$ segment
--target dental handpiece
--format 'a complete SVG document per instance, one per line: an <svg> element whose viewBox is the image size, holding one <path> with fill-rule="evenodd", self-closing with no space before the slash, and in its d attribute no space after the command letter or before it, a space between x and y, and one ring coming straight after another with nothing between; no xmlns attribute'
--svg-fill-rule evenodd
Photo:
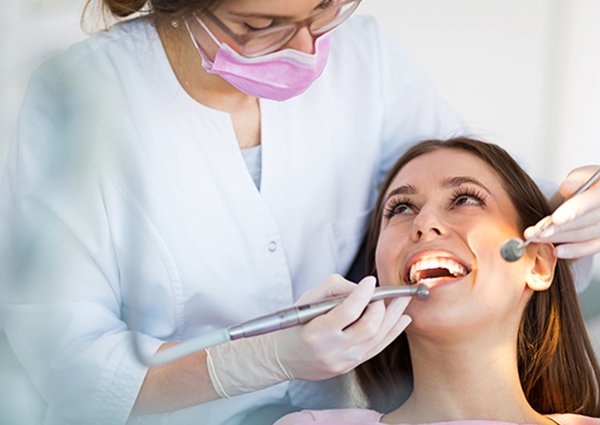
<svg viewBox="0 0 600 425"><path fill-rule="evenodd" d="M525 249L532 241L531 239L524 241L519 238L511 238L503 243L501 250L501 255L505 261L512 262L519 260L524 255ZM584 192L588 189L595 183L600 180L600 168L581 186L577 190L569 199ZM537 236L552 224L552 220L551 216L546 216L543 221L535 236Z"/></svg>
<svg viewBox="0 0 600 425"><path fill-rule="evenodd" d="M316 302L292 307L239 324L226 328L222 328L190 339L150 355L141 351L136 341L134 346L138 359L147 366L157 366L171 362L201 350L233 340L259 335L304 324L318 316L326 313L344 301L347 296L338 296ZM426 285L422 284L417 286L383 286L376 288L370 302L389 298L414 296L420 300L426 300L429 296L429 289Z"/></svg>
<svg viewBox="0 0 600 425"><path fill-rule="evenodd" d="M295 306L232 326L227 328L231 340L259 335L304 324L320 315L325 314L344 301L347 296L338 296L307 304ZM393 285L383 286L376 288L371 298L370 302L376 301L389 298L404 297L415 297L420 300L426 300L429 296L429 289L426 285L422 284L417 286L399 286Z"/></svg>

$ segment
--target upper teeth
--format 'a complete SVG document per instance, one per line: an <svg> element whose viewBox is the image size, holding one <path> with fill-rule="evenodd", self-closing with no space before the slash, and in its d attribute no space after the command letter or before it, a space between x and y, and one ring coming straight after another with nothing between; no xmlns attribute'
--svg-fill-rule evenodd
<svg viewBox="0 0 600 425"><path fill-rule="evenodd" d="M450 258L429 258L420 260L413 264L410 268L409 274L411 283L416 283L419 279L419 272L424 270L437 269L446 269L455 277L467 275L467 270L464 266Z"/></svg>

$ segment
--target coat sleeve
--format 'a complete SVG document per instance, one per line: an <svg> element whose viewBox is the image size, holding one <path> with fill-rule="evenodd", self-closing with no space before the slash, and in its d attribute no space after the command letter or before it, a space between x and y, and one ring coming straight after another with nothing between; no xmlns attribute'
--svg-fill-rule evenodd
<svg viewBox="0 0 600 425"><path fill-rule="evenodd" d="M147 370L136 358L132 343L133 333L122 318L118 267L111 243L110 224L104 211L102 183L98 176L103 156L94 146L94 138L77 118L65 81L43 68L31 80L19 119L16 138L10 149L0 187L0 309L0 318L11 347L50 409L70 423L85 424L124 424L128 418ZM160 340L138 334L139 349L146 354L153 354L161 344Z"/></svg>

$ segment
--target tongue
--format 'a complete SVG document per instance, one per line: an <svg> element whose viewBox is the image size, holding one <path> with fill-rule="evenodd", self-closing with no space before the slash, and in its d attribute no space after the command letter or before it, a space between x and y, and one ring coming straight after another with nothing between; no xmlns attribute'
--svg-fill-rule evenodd
<svg viewBox="0 0 600 425"><path fill-rule="evenodd" d="M443 268L436 268L432 269L422 270L418 272L418 280L426 279L430 279L444 277L454 277L447 269Z"/></svg>

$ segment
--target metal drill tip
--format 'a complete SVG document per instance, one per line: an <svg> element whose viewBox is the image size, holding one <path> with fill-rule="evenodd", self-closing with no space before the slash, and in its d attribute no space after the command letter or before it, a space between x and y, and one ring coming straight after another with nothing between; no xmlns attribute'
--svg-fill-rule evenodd
<svg viewBox="0 0 600 425"><path fill-rule="evenodd" d="M525 243L521 239L517 238L512 238L503 243L501 250L501 255L505 261L512 262L519 260L523 256L525 249Z"/></svg>
<svg viewBox="0 0 600 425"><path fill-rule="evenodd" d="M420 284L417 288L415 295L416 298L421 301L429 299L430 291L426 284Z"/></svg>

